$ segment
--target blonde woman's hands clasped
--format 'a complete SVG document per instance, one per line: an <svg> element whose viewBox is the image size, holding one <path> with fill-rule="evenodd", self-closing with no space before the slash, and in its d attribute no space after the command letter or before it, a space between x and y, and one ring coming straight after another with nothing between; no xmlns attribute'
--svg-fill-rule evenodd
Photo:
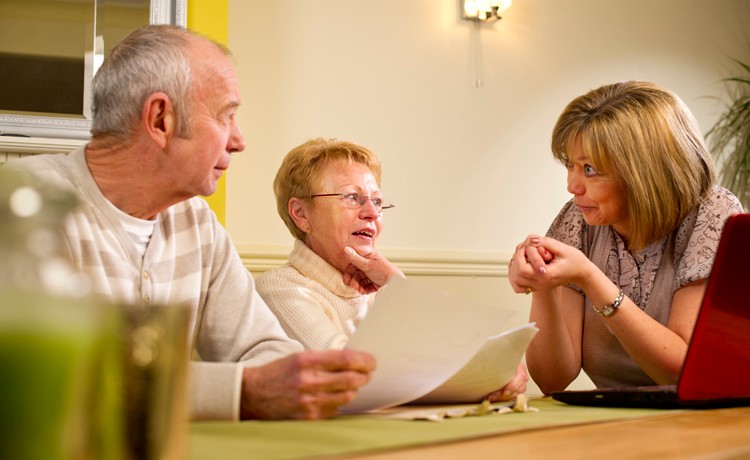
<svg viewBox="0 0 750 460"><path fill-rule="evenodd" d="M534 235L530 235L517 246L509 265L509 279L514 292L528 294L535 291L546 291L561 285L573 283L583 286L592 273L592 263L581 251L558 241L553 238Z"/></svg>

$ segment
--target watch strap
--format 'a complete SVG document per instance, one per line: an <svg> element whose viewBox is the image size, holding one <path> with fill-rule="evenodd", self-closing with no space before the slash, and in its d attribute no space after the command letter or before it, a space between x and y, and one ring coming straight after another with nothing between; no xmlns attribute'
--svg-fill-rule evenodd
<svg viewBox="0 0 750 460"><path fill-rule="evenodd" d="M611 304L603 305L602 307L598 308L592 304L593 309L599 314L604 317L608 317L614 314L616 310L622 302L624 298L624 293L621 288L617 296Z"/></svg>

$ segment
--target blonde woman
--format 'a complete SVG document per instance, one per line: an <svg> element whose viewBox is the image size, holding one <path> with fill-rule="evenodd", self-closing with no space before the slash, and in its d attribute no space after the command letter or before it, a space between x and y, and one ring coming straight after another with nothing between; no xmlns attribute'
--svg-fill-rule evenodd
<svg viewBox="0 0 750 460"><path fill-rule="evenodd" d="M727 190L716 185L714 164L692 113L675 94L652 83L633 81L605 85L573 100L560 115L552 133L552 155L567 168L568 190L574 197L565 204L545 236L530 235L518 245L509 267L511 285L516 292L533 293L530 317L540 329L527 350L528 371L544 393L565 389L583 368L597 387L675 384L683 362L724 223L729 216L743 211L738 199Z"/></svg>

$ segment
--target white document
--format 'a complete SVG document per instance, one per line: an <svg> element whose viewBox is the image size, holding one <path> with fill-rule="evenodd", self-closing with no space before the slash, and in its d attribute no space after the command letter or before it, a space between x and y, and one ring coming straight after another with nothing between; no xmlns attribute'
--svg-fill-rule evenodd
<svg viewBox="0 0 750 460"><path fill-rule="evenodd" d="M411 280L396 278L379 291L376 301L347 344L346 348L367 352L375 357L377 365L370 382L359 390L354 400L340 409L341 413L353 413L389 407L410 402L434 390L463 368L497 330L499 325L505 322L514 314L513 310L474 303ZM515 372L518 361L512 366Z"/></svg>
<svg viewBox="0 0 750 460"><path fill-rule="evenodd" d="M420 398L415 402L436 404L480 402L488 394L505 386L514 376L517 368L530 341L538 331L533 322L490 337L479 351L472 357L470 361L447 381L426 395Z"/></svg>

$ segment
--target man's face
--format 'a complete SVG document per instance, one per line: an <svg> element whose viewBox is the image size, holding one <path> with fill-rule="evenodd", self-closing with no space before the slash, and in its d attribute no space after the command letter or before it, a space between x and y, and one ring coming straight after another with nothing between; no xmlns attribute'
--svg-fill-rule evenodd
<svg viewBox="0 0 750 460"><path fill-rule="evenodd" d="M240 99L237 78L230 60L211 44L199 42L194 44L191 49L192 71L193 84L190 104L191 118L188 137L184 138L175 137L165 150L169 150L175 153L170 160L174 169L173 180L187 197L199 195L208 196L216 191L218 180L229 166L231 154L243 151L245 147L244 140L237 123L236 113L240 104Z"/></svg>

